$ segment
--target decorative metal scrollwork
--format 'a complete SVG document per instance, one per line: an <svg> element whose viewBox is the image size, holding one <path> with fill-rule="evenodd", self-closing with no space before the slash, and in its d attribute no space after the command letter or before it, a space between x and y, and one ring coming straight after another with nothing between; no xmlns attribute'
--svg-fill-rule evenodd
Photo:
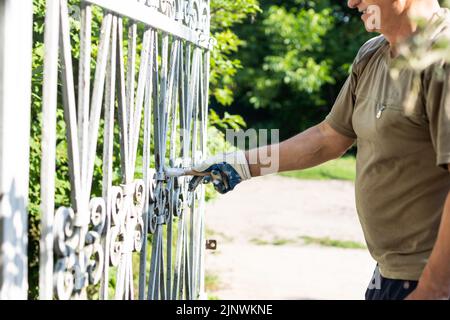
<svg viewBox="0 0 450 320"><path fill-rule="evenodd" d="M160 8L161 12L171 18L175 18L176 14L176 9L175 0L160 0Z"/></svg>
<svg viewBox="0 0 450 320"><path fill-rule="evenodd" d="M110 247L110 262L112 266L118 266L122 254L126 253L137 252L141 251L144 231L144 225L142 215L145 197L144 196L145 190L144 181L139 180L129 185L124 185L120 187L111 187L111 194L110 204L111 212L111 227L109 231L111 240Z"/></svg>
<svg viewBox="0 0 450 320"><path fill-rule="evenodd" d="M58 258L55 267L55 288L58 298L63 299L68 299L73 296L78 297L82 297L82 290L89 284L96 284L100 281L104 264L104 251L100 243L100 239L103 232L106 220L106 212L104 200L101 198L93 198L90 203L89 209L90 217L90 222L87 228L84 226L76 226L74 211L70 208L61 207L57 210L55 216L55 233L54 242L55 252Z"/></svg>
<svg viewBox="0 0 450 320"><path fill-rule="evenodd" d="M209 0L135 0L151 8L154 8L165 15L177 21L181 21L186 26L187 26L193 30L197 30L207 34L209 33L209 23L210 17L209 4Z"/></svg>

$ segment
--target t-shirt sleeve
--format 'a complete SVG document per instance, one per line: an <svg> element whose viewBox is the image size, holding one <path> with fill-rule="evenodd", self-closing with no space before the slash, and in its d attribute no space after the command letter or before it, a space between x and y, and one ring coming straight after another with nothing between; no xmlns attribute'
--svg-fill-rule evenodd
<svg viewBox="0 0 450 320"><path fill-rule="evenodd" d="M431 140L437 156L437 165L446 168L450 161L450 66L446 65L438 70L433 71L430 80L426 97L426 111L429 123Z"/></svg>
<svg viewBox="0 0 450 320"><path fill-rule="evenodd" d="M353 113L355 101L355 93L357 81L357 78L355 70L355 65L353 65L351 74L349 75L338 96L330 112L324 120L334 129L341 134L351 138L356 139L357 138L356 134L353 129L352 120Z"/></svg>

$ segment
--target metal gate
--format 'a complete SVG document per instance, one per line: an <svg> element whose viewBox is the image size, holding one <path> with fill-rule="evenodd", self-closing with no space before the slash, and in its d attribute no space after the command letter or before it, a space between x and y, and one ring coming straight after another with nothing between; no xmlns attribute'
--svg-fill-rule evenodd
<svg viewBox="0 0 450 320"><path fill-rule="evenodd" d="M188 167L206 156L206 134L208 99L209 51L213 45L209 35L209 0L84 0L78 1L46 0L44 69L42 105L41 212L39 299L198 299L204 297L204 186L193 193L188 191L188 177L168 178L164 172L165 167ZM27 289L26 224L26 206L28 179L29 100L31 45L31 0L0 0L0 99L0 159L0 204L0 298L26 298ZM57 105L63 105L69 166L71 201L68 207L55 207L56 141ZM72 45L70 17L79 22L79 52L74 52ZM93 195L94 170L101 170L101 195ZM92 37L94 20L101 24L98 40L94 44ZM20 24L22 38L9 34ZM78 61L78 73L74 69L74 60Z"/></svg>

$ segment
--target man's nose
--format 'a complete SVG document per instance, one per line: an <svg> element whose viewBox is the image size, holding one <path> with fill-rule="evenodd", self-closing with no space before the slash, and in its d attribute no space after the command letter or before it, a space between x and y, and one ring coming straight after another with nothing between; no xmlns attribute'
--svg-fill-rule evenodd
<svg viewBox="0 0 450 320"><path fill-rule="evenodd" d="M354 9L352 8L356 8L361 2L361 0L348 0L348 7Z"/></svg>

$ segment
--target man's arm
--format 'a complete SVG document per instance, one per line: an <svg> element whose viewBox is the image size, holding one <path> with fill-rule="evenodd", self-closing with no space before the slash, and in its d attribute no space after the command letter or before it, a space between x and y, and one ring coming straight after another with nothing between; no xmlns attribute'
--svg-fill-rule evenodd
<svg viewBox="0 0 450 320"><path fill-rule="evenodd" d="M450 296L450 193L449 191L445 204L437 239L430 257L420 279L417 288L405 299L410 300L441 299L449 300ZM450 163L447 166L450 174Z"/></svg>
<svg viewBox="0 0 450 320"><path fill-rule="evenodd" d="M287 140L275 145L261 147L257 149L250 150L246 152L246 157L249 163L250 171L252 177L273 173L287 171L304 169L312 167L341 156L352 146L355 140L341 134L335 130L326 122L323 122ZM274 166L274 161L278 161L277 165ZM272 168L268 169L269 165Z"/></svg>

